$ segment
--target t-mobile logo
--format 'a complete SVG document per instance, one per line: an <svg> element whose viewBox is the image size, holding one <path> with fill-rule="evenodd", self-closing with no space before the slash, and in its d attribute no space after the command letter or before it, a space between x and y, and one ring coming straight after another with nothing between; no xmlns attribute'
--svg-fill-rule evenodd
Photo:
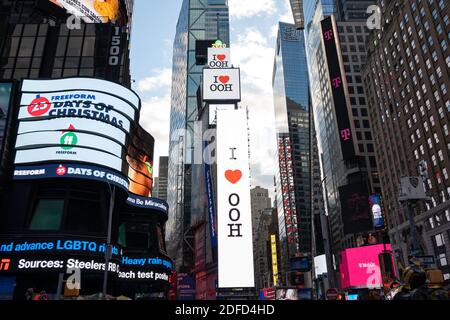
<svg viewBox="0 0 450 320"><path fill-rule="evenodd" d="M9 269L11 260L9 259L2 259L0 262L0 271L7 271Z"/></svg>

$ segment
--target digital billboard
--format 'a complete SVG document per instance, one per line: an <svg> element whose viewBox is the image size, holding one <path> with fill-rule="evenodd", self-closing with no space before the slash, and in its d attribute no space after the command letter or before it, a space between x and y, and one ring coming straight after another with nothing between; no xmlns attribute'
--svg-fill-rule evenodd
<svg viewBox="0 0 450 320"><path fill-rule="evenodd" d="M385 227L385 222L384 215L382 211L382 203L381 196L378 194L374 194L369 197L369 202L372 214L373 220L373 225L375 229L384 229Z"/></svg>
<svg viewBox="0 0 450 320"><path fill-rule="evenodd" d="M239 102L241 99L240 74L240 68L205 68L203 71L203 100L209 102Z"/></svg>
<svg viewBox="0 0 450 320"><path fill-rule="evenodd" d="M245 108L236 110L217 110L217 188L218 228L218 288L239 288L254 287L254 271L252 225L250 198L249 148L247 138L247 117Z"/></svg>
<svg viewBox="0 0 450 320"><path fill-rule="evenodd" d="M339 187L339 194L341 205L341 210L344 227L344 234L354 234L373 230L372 215L370 211L369 198L369 193L367 185L365 182L361 182Z"/></svg>
<svg viewBox="0 0 450 320"><path fill-rule="evenodd" d="M16 151L15 164L20 165L26 165L49 162L82 162L107 167L125 174L128 174L127 154L131 151L127 147L130 143L134 123L138 120L140 104L139 99L135 93L124 87L112 82L90 78L67 78L55 80L23 80L21 90L21 104L18 117L19 121L18 135L15 147ZM150 192L145 192L138 190L137 194L150 196L151 188L150 182ZM135 154L140 152L131 152L131 156L140 159ZM132 168L140 173L139 165Z"/></svg>
<svg viewBox="0 0 450 320"><path fill-rule="evenodd" d="M106 23L110 21L115 21L117 18L120 6L119 0L48 0L65 9L68 13L73 14L88 23Z"/></svg>
<svg viewBox="0 0 450 320"><path fill-rule="evenodd" d="M386 248L386 251L391 251L392 247L388 244L384 245L367 246L348 249L344 250L341 254L341 261L340 269L342 289L354 287L369 288L374 288L382 286L382 272L380 268L379 254L383 252Z"/></svg>
<svg viewBox="0 0 450 320"><path fill-rule="evenodd" d="M338 31L333 16L330 16L321 21L322 35L326 57L328 63L329 79L332 91L332 95L335 109L335 114L338 126L340 143L344 160L346 160L354 158L356 154L354 142L354 129L349 117L349 104L348 95L346 87L347 83L343 66L339 57L337 40L338 42Z"/></svg>

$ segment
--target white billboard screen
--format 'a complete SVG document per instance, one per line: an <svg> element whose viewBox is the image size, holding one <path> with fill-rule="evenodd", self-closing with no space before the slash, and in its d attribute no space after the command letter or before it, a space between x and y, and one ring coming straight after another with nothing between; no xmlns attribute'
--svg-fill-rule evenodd
<svg viewBox="0 0 450 320"><path fill-rule="evenodd" d="M50 108L55 108L55 106L59 108L77 108L100 110L103 106L107 107L102 109L104 109L117 111L128 117L131 121L135 120L138 111L135 106L121 99L111 95L93 91L77 91L54 92L42 93L43 92L33 93L23 93L21 99L20 106L28 106L32 105L36 110L30 109L31 113L35 112L42 113L46 111L47 103L50 103Z"/></svg>
<svg viewBox="0 0 450 320"><path fill-rule="evenodd" d="M208 67L211 68L231 68L231 61L230 54L231 50L228 48L208 48Z"/></svg>
<svg viewBox="0 0 450 320"><path fill-rule="evenodd" d="M65 149L69 149L75 146L101 150L103 150L118 157L122 157L122 146L115 142L107 138L95 135L83 133L75 131L44 131L40 132L35 132L18 135L16 142L16 149L24 149L39 148L53 146L60 146Z"/></svg>
<svg viewBox="0 0 450 320"><path fill-rule="evenodd" d="M42 162L55 161L85 162L96 164L103 166L122 172L122 159L105 152L84 148L74 147L69 150L66 150L60 147L50 147L46 148L43 148L27 150L17 150L16 153L15 164L30 164Z"/></svg>
<svg viewBox="0 0 450 320"><path fill-rule="evenodd" d="M249 152L247 130L246 111L242 109L236 110L217 110L217 176L218 190L217 194L218 202L218 288L241 288L254 287L253 243L252 238L252 226L250 196Z"/></svg>
<svg viewBox="0 0 450 320"><path fill-rule="evenodd" d="M19 123L18 134L37 132L42 131L62 131L67 129L71 124L79 131L89 132L113 139L125 147L126 139L126 134L123 130L100 121L95 121L85 118L56 118L52 119L35 121L23 121Z"/></svg>
<svg viewBox="0 0 450 320"><path fill-rule="evenodd" d="M240 75L240 69L236 68L222 69L217 69L205 68L203 71L203 100L209 102L237 102L241 100Z"/></svg>

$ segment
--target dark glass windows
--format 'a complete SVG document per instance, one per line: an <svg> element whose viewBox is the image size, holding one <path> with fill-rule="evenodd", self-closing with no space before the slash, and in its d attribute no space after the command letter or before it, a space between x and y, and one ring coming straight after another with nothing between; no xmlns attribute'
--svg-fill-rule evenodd
<svg viewBox="0 0 450 320"><path fill-rule="evenodd" d="M40 199L34 211L30 226L30 230L37 231L50 231L54 230L56 231L60 229L62 219L64 210L64 200L60 199Z"/></svg>

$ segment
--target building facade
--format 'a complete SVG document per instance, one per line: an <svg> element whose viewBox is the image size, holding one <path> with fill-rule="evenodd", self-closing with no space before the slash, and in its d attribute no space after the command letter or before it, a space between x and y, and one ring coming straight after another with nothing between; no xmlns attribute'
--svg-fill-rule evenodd
<svg viewBox="0 0 450 320"><path fill-rule="evenodd" d="M311 287L311 283L307 280L310 269L315 243L312 236L313 221L316 214L320 214L321 193L320 178L320 169L314 135L314 126L311 126L310 99L304 33L293 24L279 23L279 29L274 66L273 83L277 139L278 165L276 169L276 200L279 220L280 274L280 283L287 285L304 285ZM303 264L302 268L297 267L299 260ZM306 274L299 273L300 268Z"/></svg>
<svg viewBox="0 0 450 320"><path fill-rule="evenodd" d="M206 63L206 48L219 39L229 47L229 23L228 0L213 0L203 1L183 0L174 41L172 92L170 127L170 136L167 194L171 209L167 226L167 240L169 253L175 260L177 269L189 274L197 284L196 299L216 299L215 282L217 278L216 248L210 236L210 230L216 226L210 224L210 216L215 217L211 212L216 210L214 203L215 177L214 165L205 166L203 159L198 159L199 150L201 155L204 147L202 135L209 126L208 119L202 120L203 115L200 91L203 69Z"/></svg>
<svg viewBox="0 0 450 320"><path fill-rule="evenodd" d="M450 182L449 178L450 162L449 114L450 108L450 96L448 92L450 85L450 18L448 1L433 1L401 1L391 2L383 1L379 3L383 17L382 30L374 30L371 36L368 61L364 70L364 79L376 147L376 158L379 165L380 177L390 232L391 241L398 261L403 265L408 264L408 256L411 252L411 231L409 227L407 208L398 201L400 178L404 176L419 176L418 166L422 162L425 188L431 201L417 204L414 208L414 214L423 253L435 256L437 265L443 271L445 279L450 279L449 257L450 251Z"/></svg>
<svg viewBox="0 0 450 320"><path fill-rule="evenodd" d="M322 184L325 197L325 210L327 213L330 233L328 237L332 255L328 257L327 262L331 274L329 279L332 283L337 273L339 254L343 249L357 246L359 237L372 230L369 221L369 211L362 227L349 232L348 213L342 210L342 200L346 201L343 188L359 185L367 189L364 196L366 199L371 194L380 192L378 173L375 159L373 137L371 131L361 71L366 59L366 51L365 44L369 31L366 26L367 8L369 1L363 3L354 1L304 1L306 43L312 106L317 135L321 166ZM359 188L353 187L353 191Z"/></svg>
<svg viewBox="0 0 450 320"><path fill-rule="evenodd" d="M270 223L264 222L263 223L265 210L272 208L271 207L271 201L268 190L258 186L250 190L252 219L253 235L254 261L255 271L255 284L258 289L261 283L261 279L262 275L258 267L259 261L261 254L257 251L265 248L258 248L258 241L262 240L268 231L264 232L265 228ZM270 214L272 212L270 209Z"/></svg>

